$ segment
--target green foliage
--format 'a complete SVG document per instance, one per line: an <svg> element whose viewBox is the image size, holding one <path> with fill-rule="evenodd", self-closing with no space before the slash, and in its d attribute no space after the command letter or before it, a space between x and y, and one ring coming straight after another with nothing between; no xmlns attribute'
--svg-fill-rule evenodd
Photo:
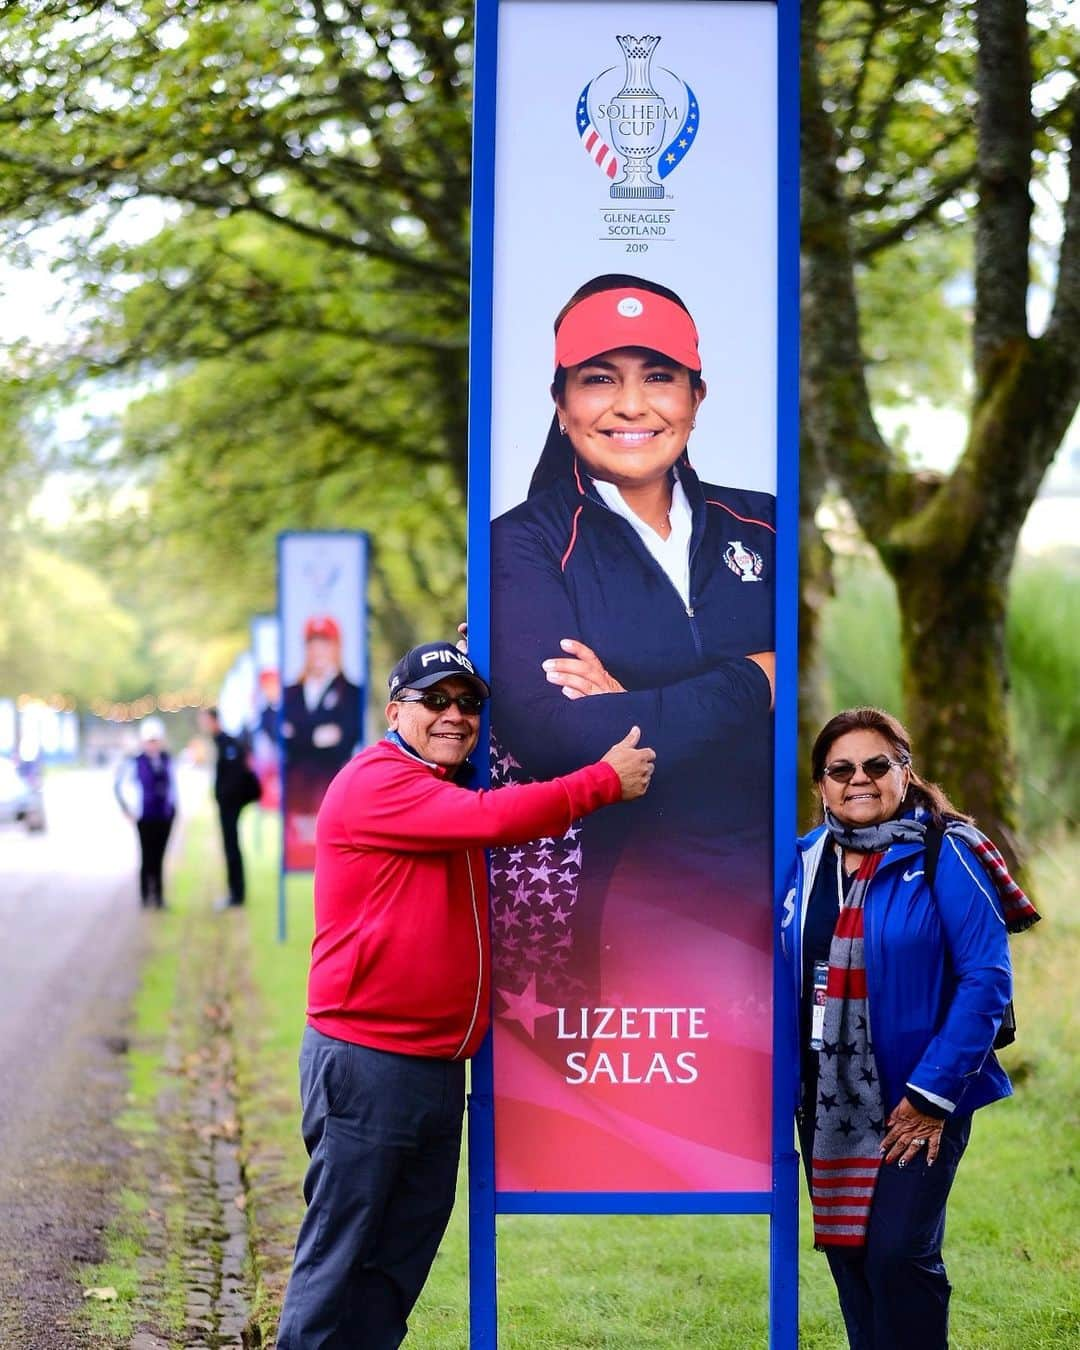
<svg viewBox="0 0 1080 1350"><path fill-rule="evenodd" d="M1080 686L1080 652L1074 636L1080 631L1080 591L1075 564L1066 559L1059 562L1029 562L1018 564L1012 580L1007 637L1011 716L1021 818L1027 836L1039 841L1064 824L1074 829L1080 821L1080 706L1075 693ZM867 704L881 706L905 719L900 679L899 615L894 584L874 557L861 554L839 557L836 564L836 593L823 612L822 639L831 709ZM960 807L964 805L964 783L945 783Z"/></svg>
<svg viewBox="0 0 1080 1350"><path fill-rule="evenodd" d="M137 623L117 603L102 580L88 568L33 546L21 550L18 570L6 580L7 601L0 611L0 690L12 695L27 692L42 694L65 693L87 702L97 697L131 696L145 691L146 669L139 660Z"/></svg>
<svg viewBox="0 0 1080 1350"><path fill-rule="evenodd" d="M1007 634L1015 749L1020 769L1023 819L1030 831L1041 836L1063 823L1074 829L1080 826L1080 658L1076 636L1080 631L1080 581L1076 565L1058 566L1041 562L1018 566L1013 578Z"/></svg>
<svg viewBox="0 0 1080 1350"><path fill-rule="evenodd" d="M121 425L104 418L80 448L60 447L61 461L91 475L101 490L61 546L99 569L145 623L147 649L159 684L184 657L219 678L255 611L273 607L274 534L282 528L366 528L374 535L373 608L376 663L422 632L450 631L463 612L471 7L411 1L403 6L270 0L192 3L148 0L129 4L8 4L0 17L0 225L19 249L35 225L70 216L69 255L57 265L81 292L84 327L38 380L81 395L123 380L137 397Z"/></svg>
<svg viewBox="0 0 1080 1350"><path fill-rule="evenodd" d="M900 629L895 587L879 562L869 554L839 556L834 560L835 596L825 605L821 638L831 711L862 705L879 706L902 716L900 669Z"/></svg>

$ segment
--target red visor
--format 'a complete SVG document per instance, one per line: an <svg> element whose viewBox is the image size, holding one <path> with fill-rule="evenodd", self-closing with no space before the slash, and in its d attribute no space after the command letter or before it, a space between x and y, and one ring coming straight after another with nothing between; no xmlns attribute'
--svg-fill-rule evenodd
<svg viewBox="0 0 1080 1350"><path fill-rule="evenodd" d="M570 368L608 351L625 347L637 347L651 349L694 371L701 370L697 329L690 315L678 304L653 292L633 288L605 291L588 297L577 304L566 314L556 334L555 349L556 366Z"/></svg>
<svg viewBox="0 0 1080 1350"><path fill-rule="evenodd" d="M340 629L335 619L329 616L313 616L306 621L304 632L305 641L315 638L320 638L333 641L340 641Z"/></svg>

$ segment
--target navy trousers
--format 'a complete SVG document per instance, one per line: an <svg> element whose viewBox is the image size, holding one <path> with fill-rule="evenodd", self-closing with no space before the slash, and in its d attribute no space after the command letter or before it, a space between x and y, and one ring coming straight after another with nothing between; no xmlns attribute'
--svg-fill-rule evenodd
<svg viewBox="0 0 1080 1350"><path fill-rule="evenodd" d="M303 1188L308 1208L301 1226L278 1331L277 1350L395 1350L406 1337L408 1316L424 1284L450 1216L455 1194L465 1095L465 1063L384 1052L330 1038L306 1028L300 1058L303 1134L310 1161Z"/></svg>
<svg viewBox="0 0 1080 1350"><path fill-rule="evenodd" d="M245 900L245 877L243 860L240 848L238 829L241 807L237 804L218 802L218 808L226 866L229 899L232 904L243 904Z"/></svg>
<svg viewBox="0 0 1080 1350"><path fill-rule="evenodd" d="M950 1287L942 1257L946 1203L970 1133L971 1116L948 1118L944 1127L939 1154L932 1168L927 1166L925 1149L901 1170L896 1163L882 1164L875 1187L865 1247L824 1249L837 1290L851 1350L947 1350ZM813 1137L800 1130L804 1161L809 1166Z"/></svg>

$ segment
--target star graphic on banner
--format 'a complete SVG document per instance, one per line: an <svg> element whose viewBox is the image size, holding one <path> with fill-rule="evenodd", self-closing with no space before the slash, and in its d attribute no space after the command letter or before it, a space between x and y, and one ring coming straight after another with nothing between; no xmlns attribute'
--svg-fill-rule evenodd
<svg viewBox="0 0 1080 1350"><path fill-rule="evenodd" d="M513 893L513 898L516 903L521 904L525 904L529 898L529 887L523 882L517 885Z"/></svg>
<svg viewBox="0 0 1080 1350"><path fill-rule="evenodd" d="M573 939L571 934L567 933L556 940L553 944L554 950L569 949L573 944Z"/></svg>
<svg viewBox="0 0 1080 1350"><path fill-rule="evenodd" d="M562 909L561 906L552 910L550 917L554 924L565 924L570 916L570 912Z"/></svg>
<svg viewBox="0 0 1080 1350"><path fill-rule="evenodd" d="M582 854L581 847L579 846L574 849L569 851L565 860L567 865L580 867L582 862Z"/></svg>
<svg viewBox="0 0 1080 1350"><path fill-rule="evenodd" d="M821 1053L823 1053L827 1059L833 1057L837 1052L837 1043L831 1043L823 1039Z"/></svg>
<svg viewBox="0 0 1080 1350"><path fill-rule="evenodd" d="M826 1094L822 1093L820 1096L820 1105L827 1110L831 1110L837 1106L837 1097L832 1094Z"/></svg>
<svg viewBox="0 0 1080 1350"><path fill-rule="evenodd" d="M839 1052L842 1056L849 1057L855 1054L857 1047L856 1041L850 1042L839 1042Z"/></svg>
<svg viewBox="0 0 1080 1350"><path fill-rule="evenodd" d="M685 149L689 143L686 139L680 139L678 143L679 148Z"/></svg>
<svg viewBox="0 0 1080 1350"><path fill-rule="evenodd" d="M847 1092L846 1095L847 1104L852 1107L858 1107L862 1105L860 1096L856 1093Z"/></svg>
<svg viewBox="0 0 1080 1350"><path fill-rule="evenodd" d="M566 831L564 838L573 840L577 839L581 831L581 825L575 825Z"/></svg>
<svg viewBox="0 0 1080 1350"><path fill-rule="evenodd" d="M875 1132L883 1134L886 1128L886 1123L883 1117L870 1122L870 1126Z"/></svg>
<svg viewBox="0 0 1080 1350"><path fill-rule="evenodd" d="M673 153L669 153L665 158L668 163L673 164L675 161L676 157Z"/></svg>
<svg viewBox="0 0 1080 1350"><path fill-rule="evenodd" d="M867 1085L871 1085L875 1080L876 1076L872 1068L864 1068L860 1073L860 1077L864 1080Z"/></svg>
<svg viewBox="0 0 1080 1350"><path fill-rule="evenodd" d="M521 869L516 864L503 871L507 881L512 882L518 881L522 875Z"/></svg>
<svg viewBox="0 0 1080 1350"><path fill-rule="evenodd" d="M496 923L502 926L503 930L508 932L511 928L520 926L521 920L519 915L513 910L506 908L501 911L496 917Z"/></svg>
<svg viewBox="0 0 1080 1350"><path fill-rule="evenodd" d="M686 134L692 136L695 131L695 127L688 125L686 129Z"/></svg>
<svg viewBox="0 0 1080 1350"><path fill-rule="evenodd" d="M547 864L542 862L539 867L528 866L527 869L530 874L530 883L542 882L546 884L553 871Z"/></svg>
<svg viewBox="0 0 1080 1350"><path fill-rule="evenodd" d="M571 887L575 885L576 881L576 874L568 868L555 876L556 881L563 886Z"/></svg>
<svg viewBox="0 0 1080 1350"><path fill-rule="evenodd" d="M848 1118L841 1118L836 1128L840 1132L846 1136L854 1132L855 1128L854 1124Z"/></svg>
<svg viewBox="0 0 1080 1350"><path fill-rule="evenodd" d="M538 894L537 898L540 904L550 907L554 905L558 899L557 895L548 888L546 888Z"/></svg>
<svg viewBox="0 0 1080 1350"><path fill-rule="evenodd" d="M524 857L524 852L521 848L516 848L509 851L508 856L509 860L512 864L522 862Z"/></svg>

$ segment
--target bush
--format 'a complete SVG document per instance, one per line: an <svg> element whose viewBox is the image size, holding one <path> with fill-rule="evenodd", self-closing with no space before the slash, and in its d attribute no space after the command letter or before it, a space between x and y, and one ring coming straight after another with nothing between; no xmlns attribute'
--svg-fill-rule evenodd
<svg viewBox="0 0 1080 1350"><path fill-rule="evenodd" d="M1013 573L1007 636L1013 742L1018 770L1021 826L1028 836L1043 836L1062 823L1074 828L1080 819L1080 679L1080 594L1075 567L1068 562L1020 562ZM835 560L836 592L822 619L822 642L831 706L837 709L862 704L881 706L904 718L899 661L899 615L893 583L875 557L843 555Z"/></svg>

